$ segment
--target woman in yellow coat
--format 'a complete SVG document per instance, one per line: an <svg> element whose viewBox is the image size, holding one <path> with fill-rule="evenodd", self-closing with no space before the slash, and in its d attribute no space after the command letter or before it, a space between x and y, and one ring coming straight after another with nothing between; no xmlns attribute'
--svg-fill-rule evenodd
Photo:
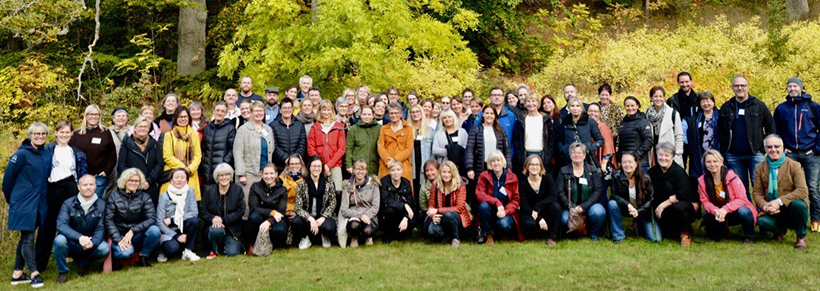
<svg viewBox="0 0 820 291"><path fill-rule="evenodd" d="M413 152L414 138L414 129L405 121L401 117L401 106L395 103L389 105L388 110L390 120L389 124L384 125L381 129L378 142L378 151L380 158L380 164L379 177L387 176L389 170L386 165L392 158L401 162L403 171L402 177L412 181L412 171L411 156Z"/></svg>
<svg viewBox="0 0 820 291"><path fill-rule="evenodd" d="M181 168L185 170L188 175L188 186L195 190L196 200L200 202L201 198L198 170L202 156L199 138L199 134L190 127L190 111L185 107L180 107L174 114L172 123L175 127L170 131L165 133L163 140L163 158L165 163L164 172L174 169ZM160 193L164 193L171 182L166 182L161 186Z"/></svg>

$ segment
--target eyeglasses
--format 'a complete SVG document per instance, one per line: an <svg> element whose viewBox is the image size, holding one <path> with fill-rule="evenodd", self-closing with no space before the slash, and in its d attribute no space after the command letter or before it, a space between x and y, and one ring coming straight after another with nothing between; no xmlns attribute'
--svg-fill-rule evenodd
<svg viewBox="0 0 820 291"><path fill-rule="evenodd" d="M95 116L98 117L102 114L98 113L89 113L85 115L89 117Z"/></svg>
<svg viewBox="0 0 820 291"><path fill-rule="evenodd" d="M45 132L34 132L30 135L35 136L47 136L47 133Z"/></svg>
<svg viewBox="0 0 820 291"><path fill-rule="evenodd" d="M775 149L780 148L784 145L780 144L782 145L765 145L764 147L767 149Z"/></svg>
<svg viewBox="0 0 820 291"><path fill-rule="evenodd" d="M748 84L733 84L733 88L744 88L748 87Z"/></svg>

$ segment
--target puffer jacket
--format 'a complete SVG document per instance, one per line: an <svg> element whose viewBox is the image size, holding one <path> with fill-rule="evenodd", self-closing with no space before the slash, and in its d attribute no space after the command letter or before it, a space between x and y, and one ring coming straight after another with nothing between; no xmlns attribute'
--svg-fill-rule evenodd
<svg viewBox="0 0 820 291"><path fill-rule="evenodd" d="M775 109L773 119L776 126L776 130L783 140L785 149L795 152L803 153L810 150L816 155L820 153L820 134L818 134L820 123L820 105L813 101L811 95L804 93L800 96L796 97L787 97L785 102L778 105Z"/></svg>
<svg viewBox="0 0 820 291"><path fill-rule="evenodd" d="M763 140L766 135L775 133L775 127L771 113L765 103L755 97L750 95L748 98L745 111L748 139L750 148L757 153L764 153ZM736 100L733 98L727 101L720 107L717 132L720 148L720 152L724 153L728 152L733 142L733 136L732 125L738 112Z"/></svg>
<svg viewBox="0 0 820 291"><path fill-rule="evenodd" d="M330 168L341 167L343 158L346 151L346 140L344 123L335 121L327 135L322 130L323 125L319 122L314 123L308 135L307 144L307 151L309 156L320 155L324 164Z"/></svg>
<svg viewBox="0 0 820 291"><path fill-rule="evenodd" d="M611 192L613 200L617 201L622 216L629 216L628 207L630 203L629 196L629 182L625 174L621 169L612 174L612 188ZM653 185L650 176L646 173L644 173L643 190L642 194L636 194L636 200L639 205L635 208L638 210L639 216L647 217L651 217L653 210L652 204L654 196ZM636 169L636 171L641 171L641 169Z"/></svg>
<svg viewBox="0 0 820 291"><path fill-rule="evenodd" d="M587 155L587 160L594 160L592 154L604 145L603 138L599 129L596 121L591 119L584 111L577 122L573 123L571 114L567 115L563 120L561 126L557 131L558 147L566 160L570 162L569 146L576 141L583 143L586 147Z"/></svg>
<svg viewBox="0 0 820 291"><path fill-rule="evenodd" d="M224 120L218 124L212 121L203 129L201 145L202 151L202 160L198 171L204 178L203 184L207 185L216 184L215 177L212 177L214 169L221 163L226 163L233 166L234 162L233 151L233 147L236 134L236 129L232 123L228 120Z"/></svg>
<svg viewBox="0 0 820 291"><path fill-rule="evenodd" d="M134 140L133 136L126 136L120 148L118 163L118 169L117 173L122 174L127 168L137 168L143 173L150 187L145 191L153 198L157 198L159 193L160 181L164 166L164 159L162 153L162 148L158 142L148 136L148 143L144 151L141 150Z"/></svg>
<svg viewBox="0 0 820 291"><path fill-rule="evenodd" d="M477 179L479 174L486 170L484 158L484 126L480 124L473 127L469 135L465 155L465 165L468 171L474 171ZM503 132L496 132L497 149L503 153L507 161L508 166L512 167L512 159L511 155L510 144L507 139L507 135Z"/></svg>
<svg viewBox="0 0 820 291"><path fill-rule="evenodd" d="M67 199L62 205L57 220L57 228L58 232L70 240L78 240L82 236L90 236L93 244L95 247L104 241L104 218L106 203L103 199L99 198L89 209L88 214L83 210L77 196Z"/></svg>
<svg viewBox="0 0 820 291"><path fill-rule="evenodd" d="M290 155L297 154L305 159L307 152L307 135L304 129L304 125L293 116L290 125L286 125L279 114L269 125L273 132L275 142L275 146L272 158L273 163L276 165L280 172L284 169L286 160Z"/></svg>
<svg viewBox="0 0 820 291"><path fill-rule="evenodd" d="M618 136L618 159L620 159L621 154L629 151L637 153L641 160L641 166L645 167L649 167L649 153L653 146L653 135L651 125L646 117L644 113L640 112L634 115L627 115L621 123Z"/></svg>
<svg viewBox="0 0 820 291"><path fill-rule="evenodd" d="M249 200L248 205L249 211L259 213L262 217L272 224L276 222L272 214L273 211L276 211L283 215L285 215L287 211L287 201L288 197L287 188L284 187L281 180L277 179L274 185L270 187L262 180L251 185L251 189L249 195Z"/></svg>
<svg viewBox="0 0 820 291"><path fill-rule="evenodd" d="M105 224L107 235L112 239L114 243L119 243L125 234L130 230L137 234L145 231L156 222L156 210L152 201L148 194L142 191L128 193L123 189L118 189L109 196L105 213Z"/></svg>
<svg viewBox="0 0 820 291"><path fill-rule="evenodd" d="M355 161L359 159L364 159L367 163L368 175L374 175L378 174L379 170L378 140L382 126L375 121L368 122L360 122L350 127L346 137L347 149L344 159L344 167L347 169L352 168Z"/></svg>

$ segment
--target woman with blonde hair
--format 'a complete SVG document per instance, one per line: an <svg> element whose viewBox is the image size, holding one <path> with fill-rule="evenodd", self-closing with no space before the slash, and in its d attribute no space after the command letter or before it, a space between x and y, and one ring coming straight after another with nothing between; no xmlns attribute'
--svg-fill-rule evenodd
<svg viewBox="0 0 820 291"><path fill-rule="evenodd" d="M379 218L383 225L384 234L384 242L389 243L393 240L403 240L409 237L415 225L414 217L418 208L413 196L410 181L402 177L403 171L401 163L395 160L391 160L386 164L389 170L389 174L381 178L380 193L381 197L380 201Z"/></svg>
<svg viewBox="0 0 820 291"><path fill-rule="evenodd" d="M337 121L334 111L334 104L329 100L323 100L319 106L317 122L313 124L307 138L307 151L309 156L317 155L321 156L324 164L324 175L329 177L337 188L341 190L342 176L342 160L346 151L346 138L345 127L342 122Z"/></svg>
<svg viewBox="0 0 820 291"><path fill-rule="evenodd" d="M466 202L466 180L462 179L455 164L451 161L445 161L439 168L439 174L431 189L426 212L428 219L425 220L428 238L429 237L435 240L451 237L451 247L456 248L460 247L460 240L459 231L470 226L472 221L469 209Z"/></svg>
<svg viewBox="0 0 820 291"><path fill-rule="evenodd" d="M429 159L432 152L433 136L434 138L435 129L430 126L421 106L417 105L409 109L408 114L407 122L414 131L414 135L413 155L411 156L412 168L412 175L413 189L418 192L420 182L423 178L423 171L422 166L425 161Z"/></svg>
<svg viewBox="0 0 820 291"><path fill-rule="evenodd" d="M348 236L352 236L350 243L350 247L357 248L362 241L367 245L372 245L373 242L372 237L375 233L378 227L378 216L380 205L380 196L378 179L367 176L367 163L363 160L357 160L354 164L353 177L343 183L341 204L338 216L338 240L341 247L346 248Z"/></svg>
<svg viewBox="0 0 820 291"><path fill-rule="evenodd" d="M88 174L94 175L97 180L96 194L101 197L106 198L107 196L103 195L109 178L116 179L114 174L117 163L117 157L116 146L112 136L101 123L101 109L96 105L92 104L86 107L80 129L74 132L69 145L78 149L86 154Z"/></svg>

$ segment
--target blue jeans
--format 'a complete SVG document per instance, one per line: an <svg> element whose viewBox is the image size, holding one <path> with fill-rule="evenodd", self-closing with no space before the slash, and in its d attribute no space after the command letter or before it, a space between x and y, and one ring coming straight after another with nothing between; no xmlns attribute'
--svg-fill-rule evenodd
<svg viewBox="0 0 820 291"><path fill-rule="evenodd" d="M597 239L602 229L606 222L606 212L603 206L599 203L596 203L591 206L587 212L587 227L591 239ZM569 215L569 211L565 209L562 213L561 220L563 226L566 227Z"/></svg>
<svg viewBox="0 0 820 291"><path fill-rule="evenodd" d="M428 225L427 232L428 237L434 240L440 240L446 237L450 237L453 239L459 239L459 231L462 225L461 219L458 213L451 211L446 211L442 216L439 224L433 223L432 219L428 217L425 221Z"/></svg>
<svg viewBox="0 0 820 291"><path fill-rule="evenodd" d="M112 255L114 259L121 260L126 259L132 256L137 248L141 248L140 256L146 257L150 255L153 250L157 245L160 237L160 231L157 225L151 225L146 231L135 234L132 238L131 243L131 248L127 249L121 249L117 243L112 244Z"/></svg>
<svg viewBox="0 0 820 291"><path fill-rule="evenodd" d="M737 156L730 153L726 153L726 163L729 169L733 170L738 177L739 177L747 191L747 198L752 201L750 193L751 189L749 186L750 182L754 180L754 172L755 166L765 160L765 156L761 153L756 153L750 156Z"/></svg>
<svg viewBox="0 0 820 291"><path fill-rule="evenodd" d="M107 186L107 177L103 177L96 175L95 174L96 181L96 185L95 194L99 197L104 197L103 195L105 190ZM107 173L105 174L109 174L111 173Z"/></svg>
<svg viewBox="0 0 820 291"><path fill-rule="evenodd" d="M809 191L810 217L811 221L820 221L820 185L817 184L820 183L820 156L815 154L807 155L804 153L788 153L787 157L800 163L804 170Z"/></svg>
<svg viewBox="0 0 820 291"><path fill-rule="evenodd" d="M649 215L640 215L634 220L637 224L639 234L651 242L660 242L662 239L660 225L652 220L654 219ZM619 206L615 200L610 200L608 203L608 214L610 221L612 232L613 240L617 241L625 239L625 233L622 219L622 215Z"/></svg>
<svg viewBox="0 0 820 291"><path fill-rule="evenodd" d="M14 270L23 270L23 266L28 266L29 272L34 272L39 270L36 265L35 252L35 231L20 231L21 235L18 243L16 249L16 255L15 259Z"/></svg>
<svg viewBox="0 0 820 291"><path fill-rule="evenodd" d="M224 255L229 256L235 256L240 253L242 248L239 242L232 236L227 234L226 228L214 228L212 225L208 230L208 240L211 245L211 251L218 253L220 249L220 245L224 245Z"/></svg>
<svg viewBox="0 0 820 291"><path fill-rule="evenodd" d="M493 226L495 226L498 230L502 232L502 235L509 235L513 228L515 223L510 213L503 218L498 218L496 214L498 210L497 207L493 206L486 202L482 202L479 206L478 210L480 223L482 228L486 234L493 234Z"/></svg>
<svg viewBox="0 0 820 291"><path fill-rule="evenodd" d="M75 260L78 266L87 266L92 262L99 259L104 258L109 254L110 248L107 242L104 241L91 249L85 250L83 248L79 243L79 241L69 240L61 234L56 237L53 244L54 250L54 256L57 266L58 273L67 273L69 270L66 259L70 256Z"/></svg>

